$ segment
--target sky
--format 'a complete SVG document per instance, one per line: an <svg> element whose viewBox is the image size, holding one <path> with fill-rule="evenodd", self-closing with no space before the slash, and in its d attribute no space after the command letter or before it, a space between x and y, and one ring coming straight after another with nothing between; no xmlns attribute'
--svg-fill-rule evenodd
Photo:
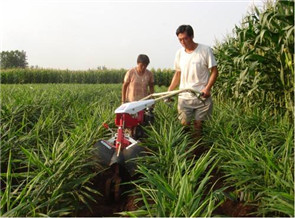
<svg viewBox="0 0 295 218"><path fill-rule="evenodd" d="M28 65L46 68L80 70L96 69L101 66L118 69L122 68L127 69L135 67L138 54L147 54L150 59L149 69L154 68L173 68L175 53L181 46L175 33L179 25L190 24L194 30L194 41L213 47L216 41L222 42L228 34L232 33L235 25L239 26L243 18L254 4L261 8L263 4L260 0L223 1L219 0L211 1L196 1L136 0L112 0L106 1L94 0L0 0L0 51L19 50L25 50L27 57Z"/></svg>

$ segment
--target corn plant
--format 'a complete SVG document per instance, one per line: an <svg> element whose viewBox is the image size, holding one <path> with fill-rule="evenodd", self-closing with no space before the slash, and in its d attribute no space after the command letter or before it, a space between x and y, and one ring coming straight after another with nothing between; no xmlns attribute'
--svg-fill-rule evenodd
<svg viewBox="0 0 295 218"><path fill-rule="evenodd" d="M51 69L46 69L16 68L14 69L1 69L1 84L14 84L43 83L66 83L89 84L109 84L122 83L127 69L108 69L98 70L76 71L65 70ZM162 85L167 86L169 85L173 75L173 71L168 69L159 70L151 69L154 74L155 80L155 84L162 86Z"/></svg>
<svg viewBox="0 0 295 218"><path fill-rule="evenodd" d="M243 20L241 26L235 26L234 32L234 36L228 36L224 43L216 43L215 52L219 65L220 76L216 84L216 95L231 97L248 105L258 104L263 106L267 104L271 106L273 114L278 114L280 110L287 112L292 116L294 101L294 89L293 91L294 82L294 21L293 17L294 13L294 4L290 1L275 1L277 2L265 4L265 7L262 11L255 7Z"/></svg>

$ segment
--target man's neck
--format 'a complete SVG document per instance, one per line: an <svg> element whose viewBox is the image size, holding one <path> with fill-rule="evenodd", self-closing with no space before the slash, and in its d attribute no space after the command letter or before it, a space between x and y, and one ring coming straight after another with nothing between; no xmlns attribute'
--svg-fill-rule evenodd
<svg viewBox="0 0 295 218"><path fill-rule="evenodd" d="M140 71L140 70L137 66L136 69L137 74L141 76L142 74L143 76L144 71Z"/></svg>
<svg viewBox="0 0 295 218"><path fill-rule="evenodd" d="M185 48L185 51L189 53L193 52L197 47L198 45L198 43L192 42L191 44L186 47L188 48Z"/></svg>

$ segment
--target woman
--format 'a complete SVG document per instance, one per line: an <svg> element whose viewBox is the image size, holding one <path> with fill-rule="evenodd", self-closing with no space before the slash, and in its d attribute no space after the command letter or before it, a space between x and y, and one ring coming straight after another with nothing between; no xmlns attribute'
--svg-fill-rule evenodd
<svg viewBox="0 0 295 218"><path fill-rule="evenodd" d="M151 71L150 71L146 69L150 61L147 55L141 54L140 54L137 59L137 66L129 70L126 74L124 78L124 81L122 89L122 103L128 102L137 101L145 97L150 94L154 93L154 77Z"/></svg>

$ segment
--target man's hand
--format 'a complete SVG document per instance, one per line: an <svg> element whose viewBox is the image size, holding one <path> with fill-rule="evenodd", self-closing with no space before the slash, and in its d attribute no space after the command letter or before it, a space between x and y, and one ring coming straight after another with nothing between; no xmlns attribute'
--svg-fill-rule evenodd
<svg viewBox="0 0 295 218"><path fill-rule="evenodd" d="M203 92L204 93L203 97L206 98L210 97L211 95L211 89L215 82L218 76L218 71L217 66L215 66L211 68L211 73L208 83L205 88L200 92Z"/></svg>
<svg viewBox="0 0 295 218"><path fill-rule="evenodd" d="M207 98L209 98L211 96L211 92L210 89L205 88L200 92L203 93L202 97Z"/></svg>

